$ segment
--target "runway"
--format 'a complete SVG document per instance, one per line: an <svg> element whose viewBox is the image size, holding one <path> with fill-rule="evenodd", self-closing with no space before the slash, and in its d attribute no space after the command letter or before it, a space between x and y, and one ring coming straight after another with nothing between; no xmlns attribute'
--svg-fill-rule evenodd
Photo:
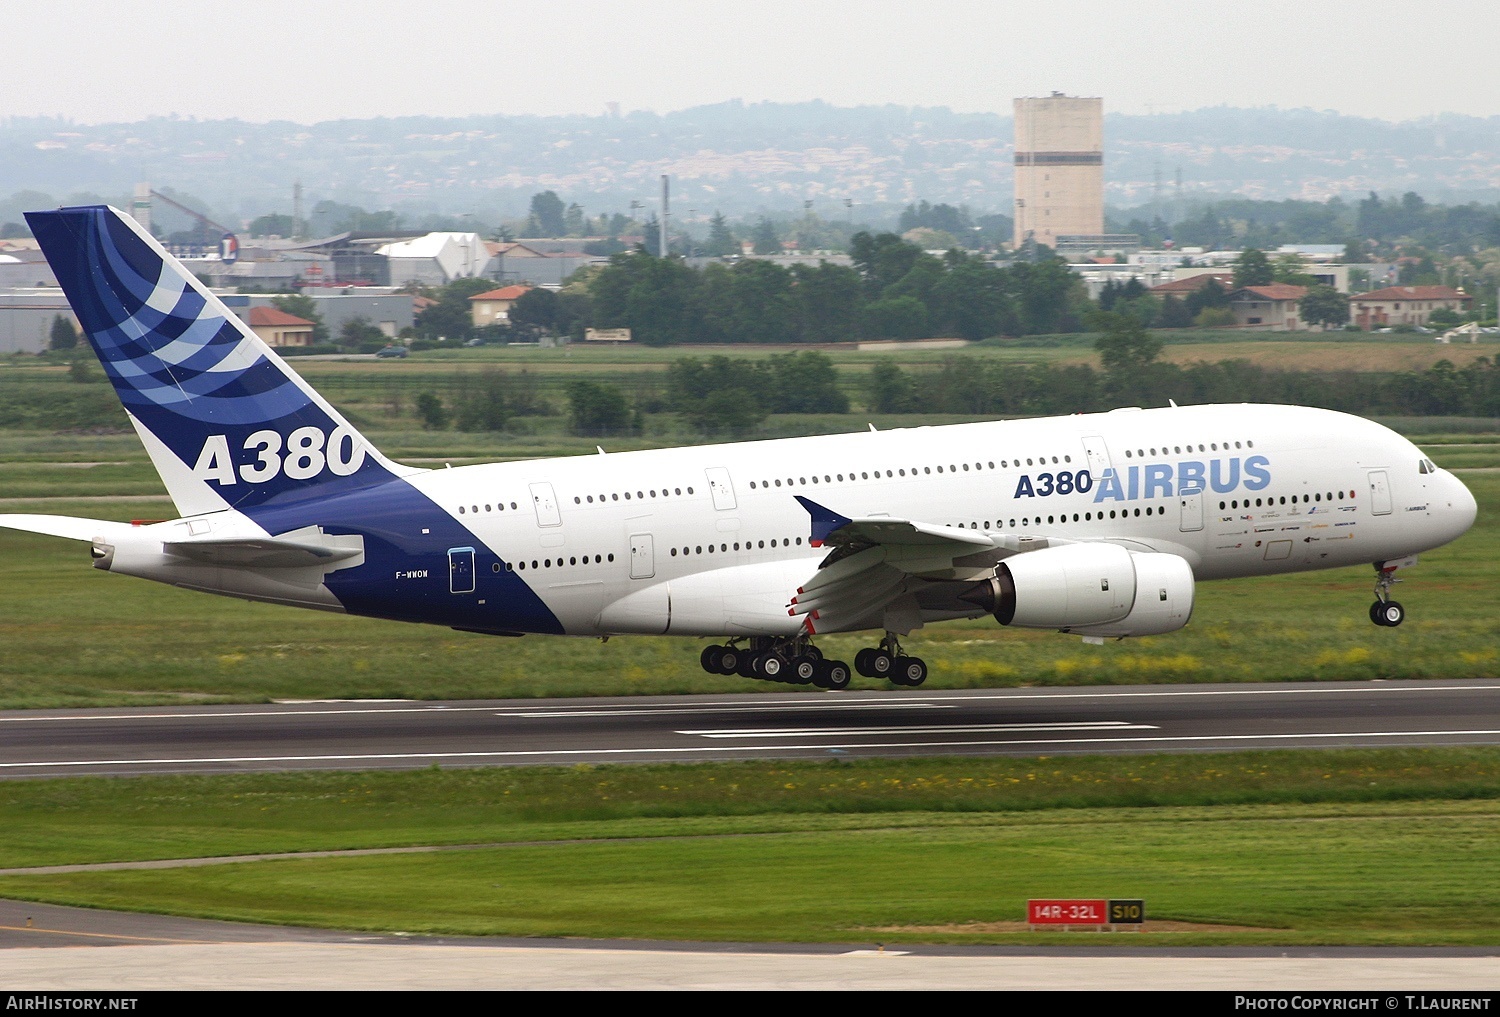
<svg viewBox="0 0 1500 1017"><path fill-rule="evenodd" d="M248 772L252 771L724 760L733 759L1176 752L1279 748L1377 747L1500 744L1500 680L1161 685L941 691L735 693L703 696L442 702L375 701L282 703L263 705L0 712L0 778L101 774Z"/></svg>

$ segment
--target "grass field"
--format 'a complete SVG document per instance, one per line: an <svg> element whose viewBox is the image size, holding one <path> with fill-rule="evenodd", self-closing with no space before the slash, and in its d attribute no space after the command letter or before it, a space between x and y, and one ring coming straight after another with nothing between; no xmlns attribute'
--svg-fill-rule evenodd
<svg viewBox="0 0 1500 1017"><path fill-rule="evenodd" d="M1106 940L1120 944L1496 943L1500 885L1500 750L1445 749L1018 760L932 760L778 764L766 763L34 781L0 785L0 866L277 851L418 845L481 845L470 851L267 861L198 868L0 877L0 896L234 919L395 931L561 936L870 941L1079 942L1015 930L1028 896L1144 896L1150 918L1215 927Z"/></svg>

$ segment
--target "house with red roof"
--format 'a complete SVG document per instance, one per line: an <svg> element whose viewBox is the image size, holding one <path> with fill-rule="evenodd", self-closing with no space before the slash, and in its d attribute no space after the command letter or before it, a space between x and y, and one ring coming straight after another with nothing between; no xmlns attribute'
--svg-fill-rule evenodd
<svg viewBox="0 0 1500 1017"><path fill-rule="evenodd" d="M1432 312L1441 308L1463 312L1470 310L1474 298L1460 289L1430 285L1426 286L1392 286L1350 297L1351 320L1362 329L1368 330L1397 325L1424 326Z"/></svg>
<svg viewBox="0 0 1500 1017"><path fill-rule="evenodd" d="M1307 329L1307 324L1301 320L1299 301L1309 292L1307 287L1283 283L1272 283L1267 285L1241 287L1230 294L1229 307L1236 319L1236 327L1272 331L1293 331Z"/></svg>
<svg viewBox="0 0 1500 1017"><path fill-rule="evenodd" d="M510 309L519 298L534 287L516 284L486 291L470 297L472 324L477 328L495 324L508 324Z"/></svg>
<svg viewBox="0 0 1500 1017"><path fill-rule="evenodd" d="M1233 272L1207 272L1176 278L1171 281L1151 287L1148 292L1159 299L1169 295L1183 301L1189 296L1208 285L1210 281L1216 282L1227 291L1232 288Z"/></svg>
<svg viewBox="0 0 1500 1017"><path fill-rule="evenodd" d="M270 306L253 306L245 314L245 321L252 331L271 347L295 347L312 345L315 323Z"/></svg>

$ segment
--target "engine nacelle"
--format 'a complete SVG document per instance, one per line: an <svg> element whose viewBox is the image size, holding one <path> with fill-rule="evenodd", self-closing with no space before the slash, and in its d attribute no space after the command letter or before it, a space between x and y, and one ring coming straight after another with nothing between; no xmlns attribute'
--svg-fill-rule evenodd
<svg viewBox="0 0 1500 1017"><path fill-rule="evenodd" d="M1129 551L1115 544L1085 543L1053 547L1009 557L997 566L995 575L962 598L992 612L1001 625L1055 629L1087 636L1108 637L1161 634L1184 627L1192 612L1195 581L1188 563L1177 555Z"/></svg>

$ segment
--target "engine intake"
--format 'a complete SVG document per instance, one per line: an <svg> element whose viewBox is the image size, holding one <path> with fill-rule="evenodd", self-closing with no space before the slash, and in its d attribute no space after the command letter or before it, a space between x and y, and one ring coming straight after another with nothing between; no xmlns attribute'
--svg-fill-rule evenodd
<svg viewBox="0 0 1500 1017"><path fill-rule="evenodd" d="M998 564L994 577L977 584L961 598L992 613L1000 625L1057 629L1082 635L1107 637L1160 634L1181 629L1190 618L1194 597L1194 580L1190 565L1178 555L1129 551L1115 544L1090 543L1059 546L1013 556Z"/></svg>

